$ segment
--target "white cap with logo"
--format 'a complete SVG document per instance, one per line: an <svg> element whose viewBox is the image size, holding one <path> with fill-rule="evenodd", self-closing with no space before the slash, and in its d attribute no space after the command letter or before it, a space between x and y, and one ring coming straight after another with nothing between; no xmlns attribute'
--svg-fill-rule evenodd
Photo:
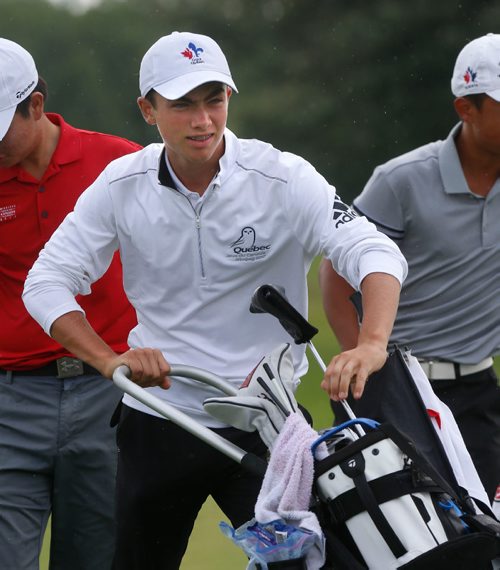
<svg viewBox="0 0 500 570"><path fill-rule="evenodd" d="M36 86L38 81L38 74L35 63L31 55L23 48L15 42L0 37L0 140L2 140L9 128L15 113L17 105L29 96Z"/></svg>
<svg viewBox="0 0 500 570"><path fill-rule="evenodd" d="M483 93L500 102L500 34L489 33L468 43L461 51L457 58L451 82L452 93L457 97Z"/></svg>
<svg viewBox="0 0 500 570"><path fill-rule="evenodd" d="M141 95L145 96L152 88L168 100L175 100L201 85L210 82L220 82L229 86L237 92L226 58L220 47L214 40L207 36L186 32L175 32L161 38L146 52L141 62L139 82Z"/></svg>

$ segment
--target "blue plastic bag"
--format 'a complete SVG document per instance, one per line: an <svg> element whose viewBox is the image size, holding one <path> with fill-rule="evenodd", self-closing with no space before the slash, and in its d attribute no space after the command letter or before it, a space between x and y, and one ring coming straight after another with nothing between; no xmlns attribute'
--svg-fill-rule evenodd
<svg viewBox="0 0 500 570"><path fill-rule="evenodd" d="M265 524L258 523L254 518L235 530L224 521L219 524L220 530L245 552L251 562L260 564L263 569L267 569L267 563L302 558L315 543L316 537L311 531L292 526L279 519Z"/></svg>

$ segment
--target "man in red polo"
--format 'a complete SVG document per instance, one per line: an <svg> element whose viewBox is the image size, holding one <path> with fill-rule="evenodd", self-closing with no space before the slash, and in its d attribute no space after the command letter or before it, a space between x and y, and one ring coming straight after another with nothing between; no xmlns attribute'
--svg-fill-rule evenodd
<svg viewBox="0 0 500 570"><path fill-rule="evenodd" d="M139 145L118 137L77 129L67 124L60 115L43 112L48 86L39 76L32 56L19 45L6 39L0 39L0 554L2 568L25 570L37 568L40 546L48 518L52 514L51 541L51 568L73 568L77 559L81 569L110 568L113 551L116 448L114 431L109 426L110 417L120 398L120 392L96 371L75 358L50 338L28 314L21 299L25 278L43 246L74 205L79 196L111 160L140 149ZM118 354L127 350L127 335L136 323L136 317L123 292L120 260L115 256L106 274L80 300L88 319Z"/></svg>

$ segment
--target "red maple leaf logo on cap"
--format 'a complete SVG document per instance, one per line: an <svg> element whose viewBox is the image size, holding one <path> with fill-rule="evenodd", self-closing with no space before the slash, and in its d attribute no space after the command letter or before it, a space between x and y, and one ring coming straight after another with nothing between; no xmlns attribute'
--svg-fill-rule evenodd
<svg viewBox="0 0 500 570"><path fill-rule="evenodd" d="M193 53L190 49L186 48L181 54L185 57L189 59L192 59L193 55Z"/></svg>
<svg viewBox="0 0 500 570"><path fill-rule="evenodd" d="M475 82L477 74L477 72L475 72L469 67L468 67L463 77L466 84L468 84L472 81L473 82Z"/></svg>

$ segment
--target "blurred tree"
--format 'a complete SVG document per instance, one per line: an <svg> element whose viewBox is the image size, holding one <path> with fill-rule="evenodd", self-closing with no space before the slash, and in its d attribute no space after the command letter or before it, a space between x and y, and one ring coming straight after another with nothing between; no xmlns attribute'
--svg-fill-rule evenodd
<svg viewBox="0 0 500 570"><path fill-rule="evenodd" d="M77 126L117 133L145 144L159 140L157 133L143 123L135 102L138 95L138 73L141 56L156 39L176 29L205 33L217 39L227 54L240 94L232 98L229 126L241 136L260 138L309 159L326 178L336 185L343 198L349 201L359 192L377 164L428 141L445 137L456 120L451 102L450 79L456 55L466 42L489 31L499 31L500 5L490 0L415 0L410 4L396 0L369 2L361 0L218 0L103 0L101 4L83 13L37 0L1 0L0 35L18 41L34 54L41 74L48 80L50 90L49 109L61 112Z"/></svg>

